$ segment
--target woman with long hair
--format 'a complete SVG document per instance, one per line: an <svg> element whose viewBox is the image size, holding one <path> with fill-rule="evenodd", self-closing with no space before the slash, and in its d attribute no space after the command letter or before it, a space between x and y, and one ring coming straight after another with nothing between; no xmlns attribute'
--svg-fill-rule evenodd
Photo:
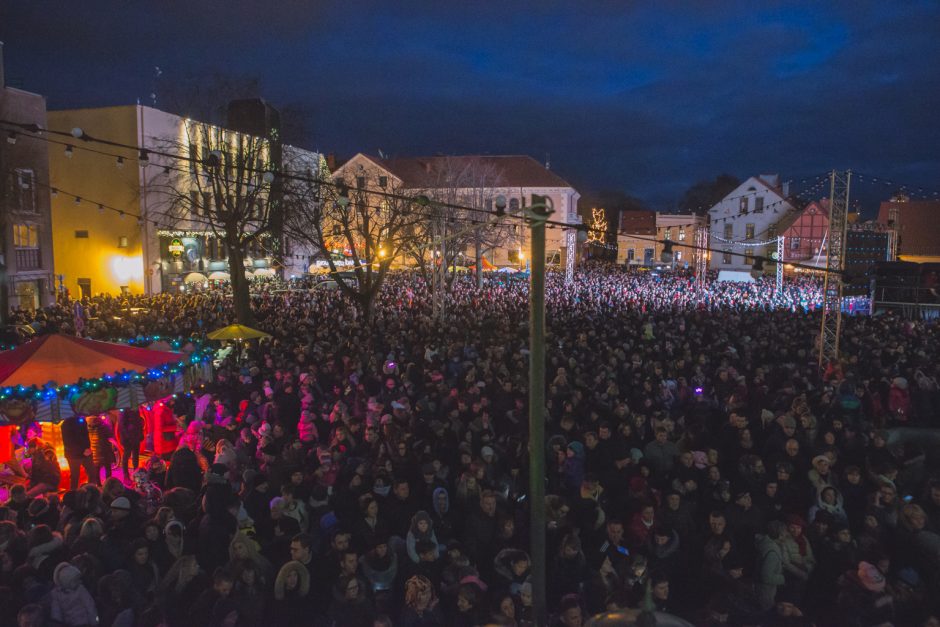
<svg viewBox="0 0 940 627"><path fill-rule="evenodd" d="M169 627L181 627L189 624L189 613L198 598L208 587L208 577L202 572L194 555L184 555L175 562L161 582L157 591L158 607L163 608L164 619Z"/></svg>

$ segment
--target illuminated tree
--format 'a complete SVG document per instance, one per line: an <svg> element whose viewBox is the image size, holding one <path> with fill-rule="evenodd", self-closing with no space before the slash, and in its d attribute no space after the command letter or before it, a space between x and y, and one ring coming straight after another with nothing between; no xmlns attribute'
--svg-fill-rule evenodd
<svg viewBox="0 0 940 627"><path fill-rule="evenodd" d="M269 142L263 138L230 131L209 124L187 120L183 122L180 139L160 146L161 152L179 156L174 159L161 156L163 169L152 177L150 187L161 192L162 203L154 209L164 223L186 230L201 230L214 236L223 243L227 252L235 315L240 324L252 324L249 284L245 272L245 263L250 247L263 244L277 220L278 204L269 201L277 166L271 162Z"/></svg>

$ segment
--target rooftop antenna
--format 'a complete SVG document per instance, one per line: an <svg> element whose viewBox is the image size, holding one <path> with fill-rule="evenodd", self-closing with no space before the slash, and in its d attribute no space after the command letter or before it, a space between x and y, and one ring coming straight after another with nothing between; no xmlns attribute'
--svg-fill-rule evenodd
<svg viewBox="0 0 940 627"><path fill-rule="evenodd" d="M379 157L384 160L388 158L387 157L383 152L381 149L378 149L377 148Z"/></svg>

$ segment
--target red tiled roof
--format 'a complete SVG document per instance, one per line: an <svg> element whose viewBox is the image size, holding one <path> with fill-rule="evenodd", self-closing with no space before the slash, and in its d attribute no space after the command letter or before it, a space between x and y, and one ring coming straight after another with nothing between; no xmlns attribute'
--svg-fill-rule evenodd
<svg viewBox="0 0 940 627"><path fill-rule="evenodd" d="M369 156L367 157L402 180L405 188L420 188L432 185L440 172L447 168L461 168L476 162L486 167L493 167L500 175L499 187L572 187L568 182L533 158L525 155L484 155L474 156L447 156L396 158L384 160Z"/></svg>
<svg viewBox="0 0 940 627"><path fill-rule="evenodd" d="M888 201L880 204L877 222L887 225L889 218L889 210L895 205L899 210L900 232L898 253L902 255L933 256L940 255L940 201L909 201L896 203Z"/></svg>

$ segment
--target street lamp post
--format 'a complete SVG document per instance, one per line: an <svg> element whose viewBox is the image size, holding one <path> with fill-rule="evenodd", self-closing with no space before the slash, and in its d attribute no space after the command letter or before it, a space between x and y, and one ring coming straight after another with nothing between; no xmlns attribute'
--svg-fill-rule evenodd
<svg viewBox="0 0 940 627"><path fill-rule="evenodd" d="M550 198L534 196L533 202L528 211L531 232L530 315L529 394L529 453L530 459L529 478L530 539L533 605L535 624L541 627L547 626L546 571L545 476L545 249L545 225L552 210Z"/></svg>

